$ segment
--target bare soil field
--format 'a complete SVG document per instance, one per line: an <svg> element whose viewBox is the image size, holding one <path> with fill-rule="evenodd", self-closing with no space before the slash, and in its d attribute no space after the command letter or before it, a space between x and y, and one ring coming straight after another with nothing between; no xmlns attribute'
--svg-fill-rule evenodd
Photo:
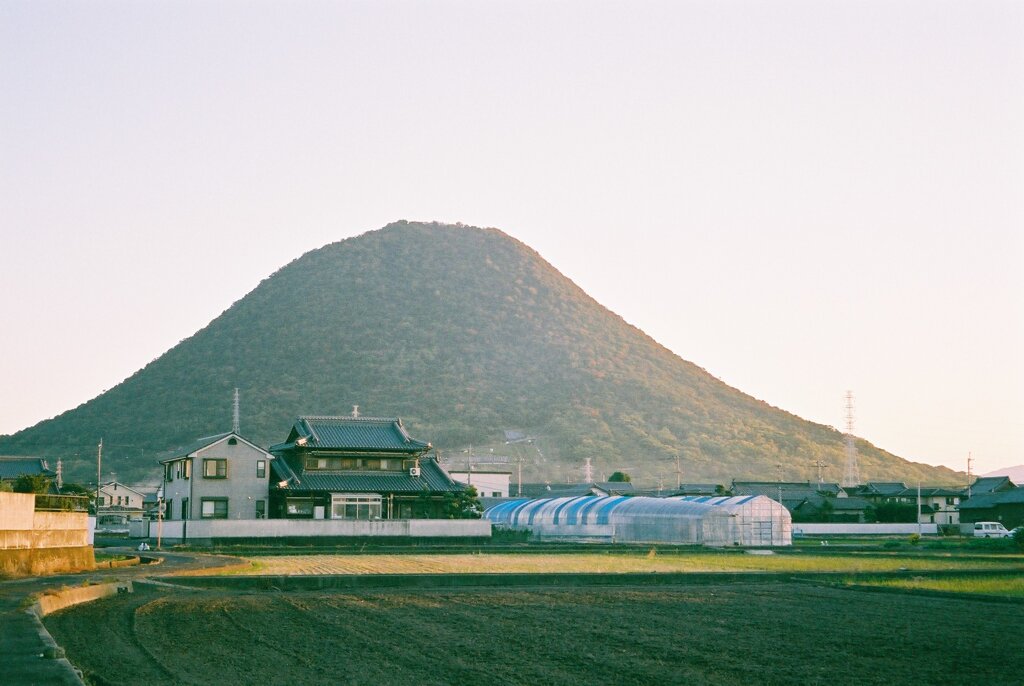
<svg viewBox="0 0 1024 686"><path fill-rule="evenodd" d="M724 684L1020 684L1024 666L1024 604L828 588L808 584L760 583L650 589L399 591L364 593L268 593L198 592L137 585L137 592L59 612L45 619L46 627L93 684Z"/></svg>

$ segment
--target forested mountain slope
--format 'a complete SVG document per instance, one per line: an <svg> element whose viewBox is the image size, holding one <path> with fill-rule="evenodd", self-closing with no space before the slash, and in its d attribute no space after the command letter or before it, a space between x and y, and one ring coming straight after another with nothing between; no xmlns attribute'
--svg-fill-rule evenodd
<svg viewBox="0 0 1024 686"><path fill-rule="evenodd" d="M488 446L517 453L527 460L525 479L564 479L568 469L592 457L598 473L624 464L632 466L639 482L674 481L676 453L686 481L776 477L781 463L787 479L814 478L816 459L827 463L826 479L839 480L845 461L842 435L751 398L684 360L600 305L524 244L495 229L401 222L310 252L279 270L211 323L114 388L79 407L0 440L0 453L62 457L71 476L86 479L94 472L95 444L104 437L104 472L114 468L122 481L156 476L156 453L230 428L232 390L238 386L242 399L242 433L265 446L282 440L297 414L347 414L356 403L366 415L401 416L412 435L450 453ZM905 461L858 440L861 474L876 479L956 483L953 471ZM517 429L538 438L532 447L504 446L505 429Z"/></svg>

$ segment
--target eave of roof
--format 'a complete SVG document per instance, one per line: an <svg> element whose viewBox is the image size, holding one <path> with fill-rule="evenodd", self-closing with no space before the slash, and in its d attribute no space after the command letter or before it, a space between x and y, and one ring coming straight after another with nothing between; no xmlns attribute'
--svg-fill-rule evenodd
<svg viewBox="0 0 1024 686"><path fill-rule="evenodd" d="M297 473L283 460L276 460L270 466L277 482L272 484L277 490L301 492L309 491L330 492L429 493L462 492L467 486L454 481L432 460L425 460L420 463L420 476L413 476L407 471L398 472L388 471L304 471Z"/></svg>

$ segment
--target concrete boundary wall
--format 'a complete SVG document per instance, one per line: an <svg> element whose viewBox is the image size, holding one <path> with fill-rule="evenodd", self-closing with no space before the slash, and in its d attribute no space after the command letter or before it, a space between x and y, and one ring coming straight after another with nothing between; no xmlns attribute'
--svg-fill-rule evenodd
<svg viewBox="0 0 1024 686"><path fill-rule="evenodd" d="M794 536L805 535L909 535L919 533L923 535L938 535L938 524L898 523L894 524L822 523L795 523L792 528Z"/></svg>
<svg viewBox="0 0 1024 686"><path fill-rule="evenodd" d="M0 493L0 550L22 549L65 548L90 545L88 536L89 530L89 518L85 512L69 512L35 511L35 494L9 493Z"/></svg>
<svg viewBox="0 0 1024 686"><path fill-rule="evenodd" d="M229 539L324 538L490 538L492 524L486 520L380 520L374 521L261 519L257 520L182 520L165 521L160 525L152 522L149 528L149 538L160 536L164 542L198 542Z"/></svg>
<svg viewBox="0 0 1024 686"><path fill-rule="evenodd" d="M40 575L79 571L92 569L94 565L93 550L89 538L89 521L86 512L37 511L35 495L29 494L0 492L0 576Z"/></svg>

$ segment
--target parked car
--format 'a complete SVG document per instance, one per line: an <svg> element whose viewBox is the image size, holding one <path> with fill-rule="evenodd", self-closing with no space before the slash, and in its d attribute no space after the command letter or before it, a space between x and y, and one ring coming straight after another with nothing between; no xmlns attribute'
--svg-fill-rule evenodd
<svg viewBox="0 0 1024 686"><path fill-rule="evenodd" d="M988 538L1004 538L1011 535L1009 531L999 522L974 522L974 536Z"/></svg>
<svg viewBox="0 0 1024 686"><path fill-rule="evenodd" d="M1008 531L1008 536L1011 537L1016 538L1019 532L1024 531L1024 526L1018 526Z"/></svg>

